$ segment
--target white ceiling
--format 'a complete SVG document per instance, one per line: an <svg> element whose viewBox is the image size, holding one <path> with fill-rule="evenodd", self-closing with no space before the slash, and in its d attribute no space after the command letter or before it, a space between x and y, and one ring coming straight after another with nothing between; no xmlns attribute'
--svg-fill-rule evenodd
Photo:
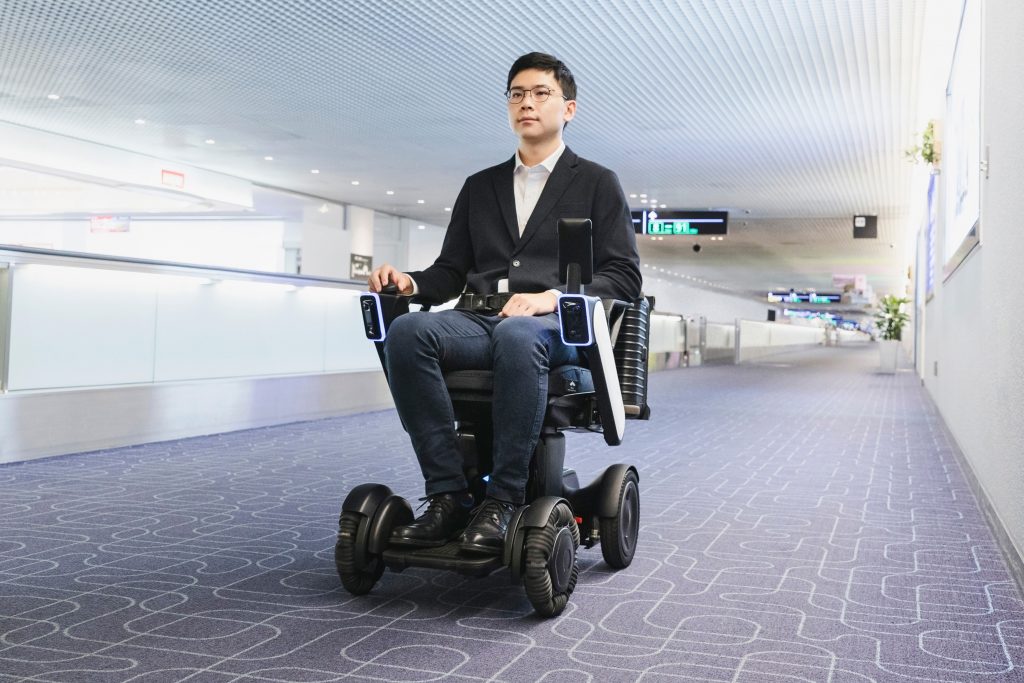
<svg viewBox="0 0 1024 683"><path fill-rule="evenodd" d="M730 236L692 252L693 237L641 243L643 261L653 267L700 277L741 292L787 287L831 289L832 274L866 274L877 292L896 289L905 276L911 166L902 158L917 125L918 83L927 0L551 0L523 5L492 0L376 1L365 0L4 0L0 5L0 120L169 158L283 188L441 224L465 176L514 153L502 98L508 66L520 54L533 50L552 52L567 61L579 84L577 116L565 133L574 150L617 171L627 193L646 194L673 208L722 208L730 211ZM878 214L878 240L852 240L852 216L858 213Z"/></svg>

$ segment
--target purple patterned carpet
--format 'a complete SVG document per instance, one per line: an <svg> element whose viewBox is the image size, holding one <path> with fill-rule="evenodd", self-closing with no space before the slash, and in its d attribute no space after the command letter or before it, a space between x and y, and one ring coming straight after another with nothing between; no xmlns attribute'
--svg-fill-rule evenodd
<svg viewBox="0 0 1024 683"><path fill-rule="evenodd" d="M628 424L624 446L609 449L597 435L569 435L568 459L586 482L610 462L635 462L641 475L641 536L634 565L615 573L603 563L599 549L580 550L580 581L563 617L536 619L521 587L510 585L506 571L479 580L423 570L385 574L369 596L355 598L342 591L333 566L333 545L339 504L350 487L368 481L383 482L412 499L421 495L418 470L396 415L390 411L99 452L0 467L0 682L34 681L230 683L236 681L727 681L740 683L910 681L1024 681L1024 605L958 465L953 442L913 373L875 375L875 348L825 348L754 365L697 368L659 373L651 377L652 422Z"/></svg>

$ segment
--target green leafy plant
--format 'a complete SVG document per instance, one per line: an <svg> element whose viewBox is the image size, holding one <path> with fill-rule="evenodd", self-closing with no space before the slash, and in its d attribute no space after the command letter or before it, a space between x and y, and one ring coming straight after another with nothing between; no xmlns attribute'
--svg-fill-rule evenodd
<svg viewBox="0 0 1024 683"><path fill-rule="evenodd" d="M937 169L941 158L941 146L937 138L936 125L935 120L930 120L927 125L921 136L921 142L905 150L905 155L907 159L915 163L924 162Z"/></svg>
<svg viewBox="0 0 1024 683"><path fill-rule="evenodd" d="M884 340L901 340L903 326L910 320L910 315L903 311L903 306L910 301L905 298L889 295L879 300L879 310L875 315L874 321L879 333L880 338Z"/></svg>

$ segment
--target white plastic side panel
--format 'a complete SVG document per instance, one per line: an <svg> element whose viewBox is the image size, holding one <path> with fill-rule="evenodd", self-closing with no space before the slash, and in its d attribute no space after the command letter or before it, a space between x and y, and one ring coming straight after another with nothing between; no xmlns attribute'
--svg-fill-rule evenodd
<svg viewBox="0 0 1024 683"><path fill-rule="evenodd" d="M13 281L9 390L39 389L148 382L152 380L155 310L158 276L131 272L31 264L16 266Z"/></svg>
<svg viewBox="0 0 1024 683"><path fill-rule="evenodd" d="M615 430L620 442L624 433L625 425L625 410L621 394L607 320L603 304L596 298L593 303L592 315L594 339L608 393L612 409Z"/></svg>

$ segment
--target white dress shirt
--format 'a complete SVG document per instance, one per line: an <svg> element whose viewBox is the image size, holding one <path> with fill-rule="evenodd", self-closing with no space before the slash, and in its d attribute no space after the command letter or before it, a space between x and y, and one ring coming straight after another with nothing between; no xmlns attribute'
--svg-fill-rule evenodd
<svg viewBox="0 0 1024 683"><path fill-rule="evenodd" d="M533 167L527 167L523 162L517 149L515 157L515 166L513 176L517 220L520 236L524 233L525 227L535 208L538 200L550 175L565 149L564 141L553 154Z"/></svg>
<svg viewBox="0 0 1024 683"><path fill-rule="evenodd" d="M525 166L517 149L515 157L515 165L513 175L516 212L519 233L521 237L552 171L565 150L564 141L549 157L532 167ZM498 293L508 292L508 279L500 279L497 284ZM549 290L557 296L559 290Z"/></svg>

